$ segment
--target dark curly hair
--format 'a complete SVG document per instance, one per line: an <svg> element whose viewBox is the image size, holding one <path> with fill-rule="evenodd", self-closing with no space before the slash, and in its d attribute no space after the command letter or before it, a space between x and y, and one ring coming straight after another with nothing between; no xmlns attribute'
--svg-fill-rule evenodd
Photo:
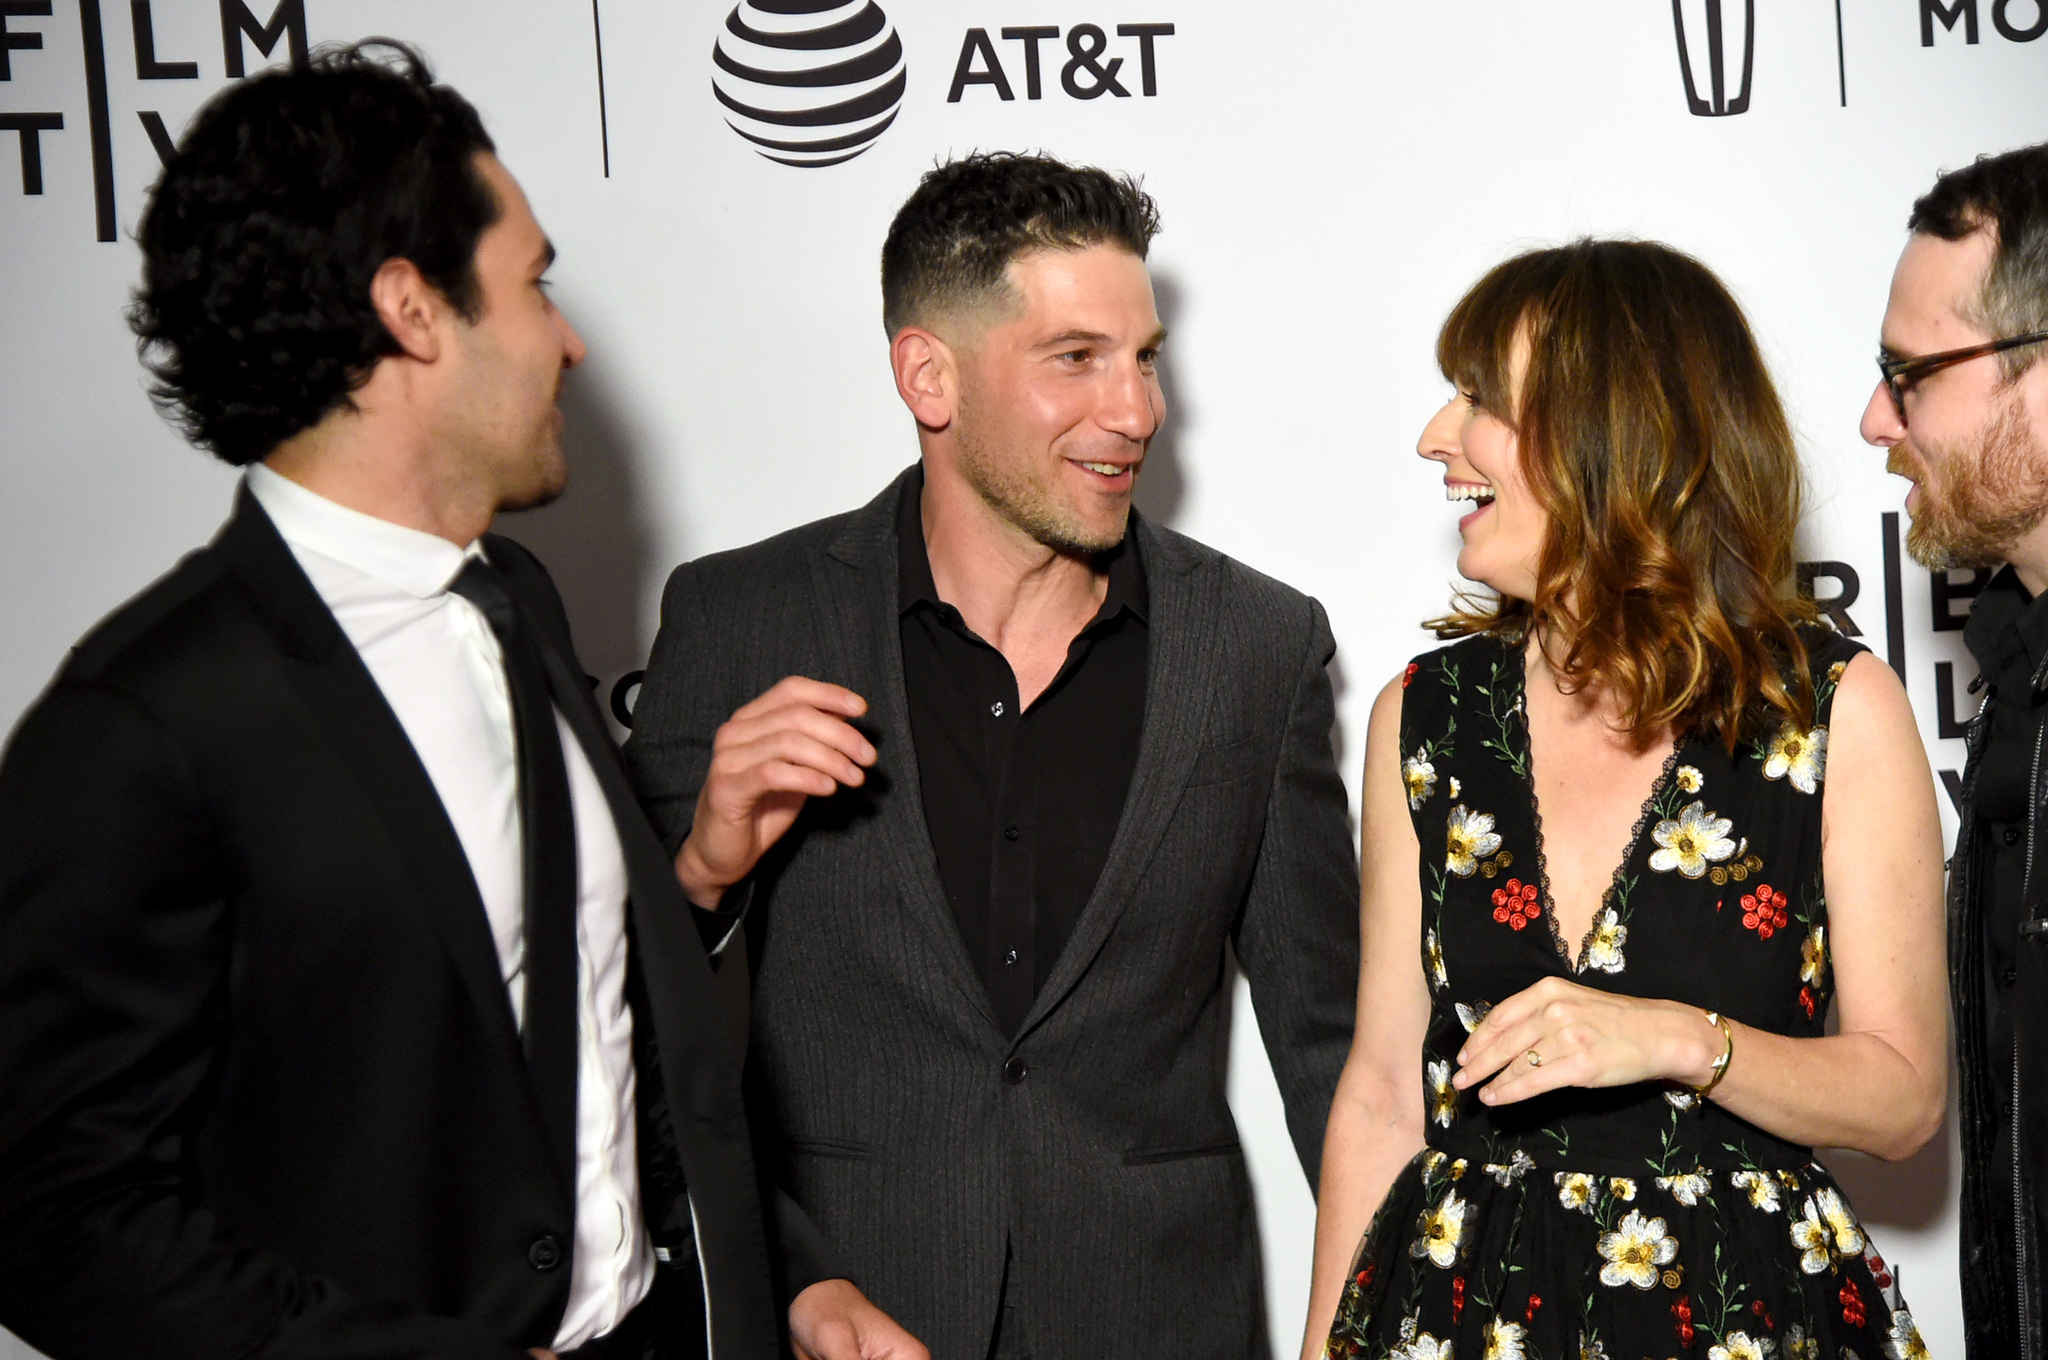
<svg viewBox="0 0 2048 1360"><path fill-rule="evenodd" d="M1914 203L1908 230L1955 242L1983 228L1991 232L1996 252L1977 297L1971 301L1969 319L1995 338L2048 330L2048 142L1980 158L1967 167L1942 174L1930 190ZM2048 346L2034 345L2008 350L1999 356L2005 381L2015 381L2048 351Z"/></svg>
<svg viewBox="0 0 2048 1360"><path fill-rule="evenodd" d="M929 170L895 217L882 250L881 265L885 328L892 337L905 325L928 324L933 317L978 306L1005 294L1007 265L1018 255L1031 249L1072 249L1111 243L1143 259L1160 225L1156 205L1135 179L1091 167L1073 167L1044 154L973 153Z"/></svg>
<svg viewBox="0 0 2048 1360"><path fill-rule="evenodd" d="M154 188L137 236L144 256L142 282L129 313L156 406L194 442L237 467L255 461L350 400L380 358L398 349L371 303L369 287L377 269L393 258L407 259L467 319L475 319L480 299L473 261L478 240L503 209L474 160L495 147L475 109L454 90L437 84L418 51L389 39L318 51L304 64L267 71L227 89L201 109Z"/></svg>

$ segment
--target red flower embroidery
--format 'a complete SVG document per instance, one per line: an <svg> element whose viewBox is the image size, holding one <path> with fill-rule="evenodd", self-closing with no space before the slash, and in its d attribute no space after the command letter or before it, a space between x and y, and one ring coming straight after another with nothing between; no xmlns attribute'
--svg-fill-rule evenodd
<svg viewBox="0 0 2048 1360"><path fill-rule="evenodd" d="M1810 1020L1815 1016L1817 999L1809 986L1802 985L1798 998L1799 1003Z"/></svg>
<svg viewBox="0 0 2048 1360"><path fill-rule="evenodd" d="M1411 662L1406 668L1402 680L1402 686L1404 690L1408 687L1419 670L1419 664Z"/></svg>
<svg viewBox="0 0 2048 1360"><path fill-rule="evenodd" d="M1874 1283L1881 1289L1888 1288L1892 1285L1893 1279L1881 1256L1873 1252L1866 1256L1866 1264L1873 1274Z"/></svg>
<svg viewBox="0 0 2048 1360"><path fill-rule="evenodd" d="M1452 1314L1454 1322L1460 1317L1465 1300L1466 1290L1466 1278L1461 1275L1454 1278L1452 1282Z"/></svg>
<svg viewBox="0 0 2048 1360"><path fill-rule="evenodd" d="M1762 1299L1755 1299L1751 1305L1751 1312L1763 1322L1767 1330L1775 1331L1775 1324L1769 1311Z"/></svg>
<svg viewBox="0 0 2048 1360"><path fill-rule="evenodd" d="M1744 927L1756 930L1761 939L1769 939L1775 931L1786 927L1789 919L1786 909L1789 901L1784 893L1775 891L1767 884L1759 884L1754 894L1744 894L1740 901L1744 911L1743 921Z"/></svg>
<svg viewBox="0 0 2048 1360"><path fill-rule="evenodd" d="M1528 1298L1525 1310L1525 1322L1532 1323L1537 1312L1544 1302L1539 1295L1531 1293Z"/></svg>
<svg viewBox="0 0 2048 1360"><path fill-rule="evenodd" d="M1540 914L1541 909L1537 899L1540 891L1534 882L1525 884L1511 877L1505 887L1494 890L1492 897L1495 908L1493 916L1497 922L1508 924L1515 930L1519 931Z"/></svg>
<svg viewBox="0 0 2048 1360"><path fill-rule="evenodd" d="M1860 1292L1853 1281L1846 1281L1839 1293L1844 1323L1852 1327L1861 1328L1866 1324L1867 1316L1866 1308Z"/></svg>
<svg viewBox="0 0 2048 1360"><path fill-rule="evenodd" d="M1689 1295L1681 1295L1671 1308L1682 1345L1687 1348L1693 1347L1695 1339L1695 1329Z"/></svg>
<svg viewBox="0 0 2048 1360"><path fill-rule="evenodd" d="M1362 1288L1369 1288L1376 1272L1376 1262L1369 1262L1356 1274L1356 1284Z"/></svg>

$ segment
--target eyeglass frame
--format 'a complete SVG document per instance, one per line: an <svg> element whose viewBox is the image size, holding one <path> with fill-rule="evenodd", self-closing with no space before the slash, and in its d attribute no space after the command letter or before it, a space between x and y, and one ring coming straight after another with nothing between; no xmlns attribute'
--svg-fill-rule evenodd
<svg viewBox="0 0 2048 1360"><path fill-rule="evenodd" d="M1876 359L1882 379L1900 422L1906 422L1905 398L1908 384L1949 365L2002 352L2029 344L2048 342L2048 330L1905 359L1886 358L1882 351Z"/></svg>

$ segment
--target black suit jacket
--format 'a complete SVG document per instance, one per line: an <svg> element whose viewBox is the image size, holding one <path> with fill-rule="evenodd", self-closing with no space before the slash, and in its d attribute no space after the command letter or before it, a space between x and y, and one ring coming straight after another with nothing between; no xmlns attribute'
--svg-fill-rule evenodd
<svg viewBox="0 0 2048 1360"><path fill-rule="evenodd" d="M755 989L752 1071L765 1164L840 1251L851 1276L944 1360L984 1360L1008 1266L1025 1339L1039 1356L1240 1360L1267 1352L1258 1238L1243 1157L1225 1095L1230 945L1247 977L1301 1162L1314 1182L1330 1100L1351 1039L1356 984L1358 887L1344 794L1332 753L1331 632L1314 601L1205 547L1140 519L1134 524L1151 591L1147 696L1137 765L1105 867L1065 949L1015 1037L999 1026L946 903L924 819L905 699L897 601L897 482L866 508L676 570L627 749L628 765L659 829L674 842L686 833L716 728L735 708L790 672L841 683L866 697L879 762L867 785L812 804L751 878Z"/></svg>
<svg viewBox="0 0 2048 1360"><path fill-rule="evenodd" d="M59 1359L432 1356L506 1360L551 1341L568 1297L574 1190L550 1161L480 896L434 786L375 682L260 507L244 490L223 532L85 639L12 736L0 777L0 1322ZM648 1219L666 1240L685 1239L694 1207L716 1356L771 1356L778 1338L739 1079L746 968L736 959L715 970L664 852L639 818L572 651L560 602L535 560L495 536L486 548L546 635L563 708L613 805L628 872L630 942Z"/></svg>

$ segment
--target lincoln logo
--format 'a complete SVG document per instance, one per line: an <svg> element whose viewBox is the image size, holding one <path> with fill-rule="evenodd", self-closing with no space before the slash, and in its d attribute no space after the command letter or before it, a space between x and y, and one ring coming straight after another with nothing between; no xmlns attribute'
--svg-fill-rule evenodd
<svg viewBox="0 0 2048 1360"><path fill-rule="evenodd" d="M715 45L713 87L729 126L766 158L791 166L818 167L838 164L860 155L890 126L898 111L907 84L903 48L886 14L871 0L744 0L729 15Z"/></svg>
<svg viewBox="0 0 2048 1360"><path fill-rule="evenodd" d="M1734 18L1735 5L1721 0L1671 0L1678 52L1690 112L1699 116L1723 116L1743 114L1749 108L1754 50L1754 0L1743 0L1732 33L1728 21ZM1739 66L1739 83L1731 90L1731 78Z"/></svg>

